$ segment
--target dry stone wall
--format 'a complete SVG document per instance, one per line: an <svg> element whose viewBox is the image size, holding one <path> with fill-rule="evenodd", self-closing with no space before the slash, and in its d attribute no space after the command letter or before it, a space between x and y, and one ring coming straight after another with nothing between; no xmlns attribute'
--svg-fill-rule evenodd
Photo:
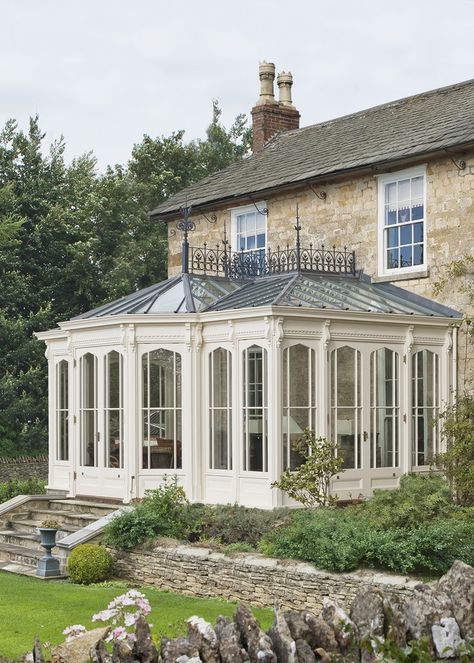
<svg viewBox="0 0 474 663"><path fill-rule="evenodd" d="M16 479L21 480L35 479L48 480L48 456L7 458L0 457L0 482L5 482Z"/></svg>
<svg viewBox="0 0 474 663"><path fill-rule="evenodd" d="M317 614L322 612L324 598L328 598L347 608L357 593L364 587L382 588L395 595L408 596L413 592L417 582L404 577L362 572L343 574L334 574L317 570L309 564L278 560L258 555L227 555L204 548L189 546L168 547L157 546L150 550L137 549L132 552L120 552L110 549L116 560L116 570L120 577L138 583L150 584L165 590L174 591L194 596L239 601L262 607L278 604L282 609L310 610Z"/></svg>

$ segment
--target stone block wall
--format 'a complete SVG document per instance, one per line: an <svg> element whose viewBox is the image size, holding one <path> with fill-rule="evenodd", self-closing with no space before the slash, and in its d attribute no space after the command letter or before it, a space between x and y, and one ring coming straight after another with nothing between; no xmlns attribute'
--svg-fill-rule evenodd
<svg viewBox="0 0 474 663"><path fill-rule="evenodd" d="M329 247L347 247L356 252L356 266L372 277L377 277L378 229L377 175L387 171L381 171L323 183L309 187L290 190L264 198L268 211L268 246L275 250L277 246L294 245L295 237L294 229L296 206L298 202L301 227L301 244L306 247L311 242L316 248L323 244ZM460 171L449 156L428 161L426 182L427 274L420 278L396 279L396 285L473 315L474 311L467 306L467 297L462 288L462 281L453 283L440 294L435 294L434 286L443 277L446 268L451 262L472 251L474 244L474 151L462 156L467 166ZM226 223L228 239L231 239L231 214L229 206L207 212L208 218L214 212L218 218L215 224L210 224L196 212L192 219L196 222L196 230L190 234L190 245L202 246L205 241L210 247L222 242L224 225ZM181 234L174 229L175 223L168 223L169 248L169 276L176 275L181 270ZM459 360L460 382L462 387L463 374L474 375L474 356L464 357L465 338L461 337L459 343L460 356ZM326 191L325 201L318 198L314 192ZM242 205L252 202L242 200ZM393 168L394 172L403 168Z"/></svg>
<svg viewBox="0 0 474 663"><path fill-rule="evenodd" d="M111 551L116 560L116 569L119 576L132 582L150 584L162 589L199 597L216 598L234 601L241 601L259 607L273 607L276 601L282 608L296 610L307 609L317 614L321 613L324 597L328 597L348 609L352 600L359 590L365 586L382 587L387 591L404 596L410 596L418 583L408 578L367 572L336 574L317 570L310 564L266 558L260 555L237 555L229 556L203 548L188 546L169 547L158 546L151 550L135 550L131 552Z"/></svg>
<svg viewBox="0 0 474 663"><path fill-rule="evenodd" d="M48 456L29 457L5 458L0 457L0 482L6 482L13 479L25 480L32 479L38 479L47 481L48 477Z"/></svg>

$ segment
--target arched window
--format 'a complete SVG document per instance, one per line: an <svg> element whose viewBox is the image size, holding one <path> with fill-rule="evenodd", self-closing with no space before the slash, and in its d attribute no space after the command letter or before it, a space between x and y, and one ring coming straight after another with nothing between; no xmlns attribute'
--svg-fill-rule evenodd
<svg viewBox="0 0 474 663"><path fill-rule="evenodd" d="M62 360L57 364L56 371L56 459L60 461L69 461L69 365L66 360Z"/></svg>
<svg viewBox="0 0 474 663"><path fill-rule="evenodd" d="M88 353L80 358L80 377L81 381L80 396L80 416L81 438L81 462L82 466L91 466L96 467L98 463L98 456L97 452L98 438L97 371L97 358L93 355Z"/></svg>
<svg viewBox="0 0 474 663"><path fill-rule="evenodd" d="M104 357L105 389L104 421L105 427L105 467L118 468L123 468L123 358L121 354L113 350Z"/></svg>
<svg viewBox="0 0 474 663"><path fill-rule="evenodd" d="M231 352L225 349L219 348L209 354L209 444L209 469L226 470L232 470L232 379Z"/></svg>
<svg viewBox="0 0 474 663"><path fill-rule="evenodd" d="M397 467L399 463L399 354L387 348L381 348L371 353L370 362L370 395L371 417L370 427L371 435L371 450L370 459L372 468L379 467Z"/></svg>
<svg viewBox="0 0 474 663"><path fill-rule="evenodd" d="M309 347L299 344L284 349L283 354L282 394L283 398L282 422L283 468L294 470L303 462L302 456L294 449L295 445L301 438L305 428L315 429L316 400L315 395L315 351Z"/></svg>
<svg viewBox="0 0 474 663"><path fill-rule="evenodd" d="M142 388L143 406L143 469L180 469L182 465L182 446L181 357L178 353L163 349L159 349L145 354L142 359L142 372L143 384Z"/></svg>
<svg viewBox="0 0 474 663"><path fill-rule="evenodd" d="M268 412L267 385L267 351L261 347L254 345L244 350L243 356L243 418L244 446L243 469L247 471L268 472L268 441L267 434Z"/></svg>
<svg viewBox="0 0 474 663"><path fill-rule="evenodd" d="M412 358L412 440L413 466L420 466L429 465L438 450L438 441L439 437L438 426L435 422L439 412L439 359L438 355L428 350L423 350L414 354Z"/></svg>
<svg viewBox="0 0 474 663"><path fill-rule="evenodd" d="M347 346L333 350L331 354L331 376L332 380L331 397L331 407L333 439L337 444L343 455L344 461L343 469L357 469L361 467L361 417L362 413L361 392L361 353L357 350Z"/></svg>

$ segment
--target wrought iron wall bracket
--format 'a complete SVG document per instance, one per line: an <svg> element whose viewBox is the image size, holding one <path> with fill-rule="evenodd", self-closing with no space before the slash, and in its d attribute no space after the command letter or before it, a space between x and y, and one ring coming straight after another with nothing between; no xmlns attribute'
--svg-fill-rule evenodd
<svg viewBox="0 0 474 663"><path fill-rule="evenodd" d="M309 187L313 193L318 199L322 200L326 200L327 198L327 192L325 191L316 191L310 184Z"/></svg>
<svg viewBox="0 0 474 663"><path fill-rule="evenodd" d="M209 224L213 225L217 223L217 216L215 213L211 214L210 219L206 214L202 213L201 214L206 220Z"/></svg>
<svg viewBox="0 0 474 663"><path fill-rule="evenodd" d="M464 170L466 167L466 161L462 159L459 160L452 156L449 157L458 170Z"/></svg>

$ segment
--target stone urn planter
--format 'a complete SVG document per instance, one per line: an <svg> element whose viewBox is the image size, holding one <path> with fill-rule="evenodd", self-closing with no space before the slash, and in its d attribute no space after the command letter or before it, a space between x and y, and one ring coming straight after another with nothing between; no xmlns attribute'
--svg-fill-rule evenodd
<svg viewBox="0 0 474 663"><path fill-rule="evenodd" d="M60 576L60 565L59 560L52 555L51 551L54 547L56 543L56 535L60 525L55 521L44 521L38 529L40 536L40 541L41 545L45 550L45 554L38 562L36 575L43 578Z"/></svg>

